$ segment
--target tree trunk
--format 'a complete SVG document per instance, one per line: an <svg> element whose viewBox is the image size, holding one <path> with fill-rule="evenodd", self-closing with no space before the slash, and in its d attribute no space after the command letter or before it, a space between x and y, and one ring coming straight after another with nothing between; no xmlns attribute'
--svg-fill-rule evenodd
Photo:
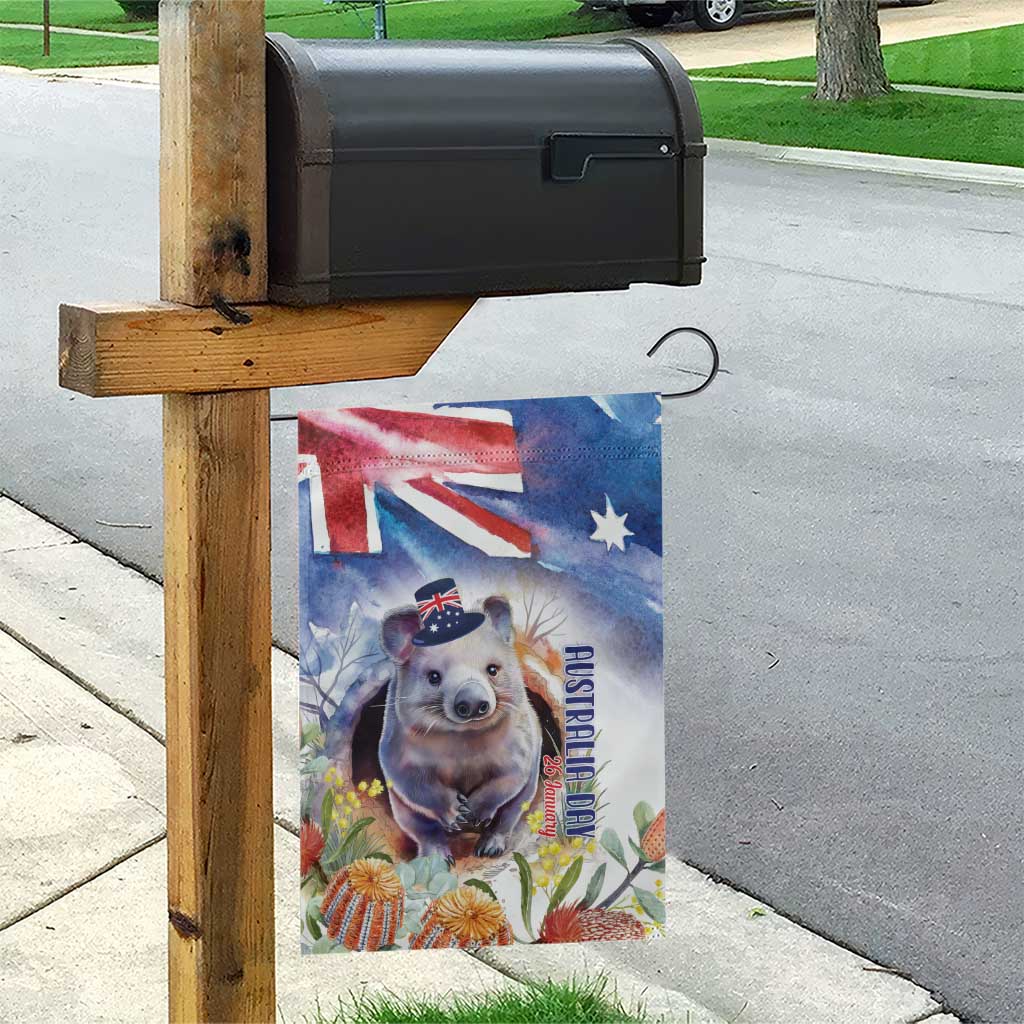
<svg viewBox="0 0 1024 1024"><path fill-rule="evenodd" d="M882 95L891 91L881 53L877 0L815 0L817 80L815 99L841 101Z"/></svg>

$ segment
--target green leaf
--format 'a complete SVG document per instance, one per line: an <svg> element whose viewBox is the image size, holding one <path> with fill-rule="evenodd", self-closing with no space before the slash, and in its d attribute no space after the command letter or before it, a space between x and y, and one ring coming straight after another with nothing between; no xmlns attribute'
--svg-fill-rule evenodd
<svg viewBox="0 0 1024 1024"><path fill-rule="evenodd" d="M656 816L655 812L650 804L644 801L640 801L635 806L633 812L633 817L637 828L638 838L642 841L645 833Z"/></svg>
<svg viewBox="0 0 1024 1024"><path fill-rule="evenodd" d="M751 918L767 916L767 912L764 907L755 906L749 910L748 915Z"/></svg>
<svg viewBox="0 0 1024 1024"><path fill-rule="evenodd" d="M607 863L601 863L591 878L586 891L582 904L583 907L590 907L597 901L603 888L604 880L606 872Z"/></svg>
<svg viewBox="0 0 1024 1024"><path fill-rule="evenodd" d="M373 823L373 817L366 817L354 823L346 833L339 849L343 856L347 855L351 850L356 837L366 828Z"/></svg>
<svg viewBox="0 0 1024 1024"><path fill-rule="evenodd" d="M548 907L548 913L566 899L566 897L578 879L582 870L583 858L579 855L568 867L561 881L552 894Z"/></svg>
<svg viewBox="0 0 1024 1024"><path fill-rule="evenodd" d="M518 852L514 852L513 857L518 869L521 889L521 911L524 923L529 933L533 938L532 917L532 895L533 883L532 872L526 859Z"/></svg>
<svg viewBox="0 0 1024 1024"><path fill-rule="evenodd" d="M322 932L318 922L312 914L308 912L307 917L307 923L310 934L315 941L321 938Z"/></svg>
<svg viewBox="0 0 1024 1024"><path fill-rule="evenodd" d="M662 873L665 871L665 859L663 858L662 860L652 863L647 866L647 870Z"/></svg>
<svg viewBox="0 0 1024 1024"><path fill-rule="evenodd" d="M482 880L473 878L468 880L463 884L474 887L486 893L492 898L497 901L499 899L491 886Z"/></svg>
<svg viewBox="0 0 1024 1024"><path fill-rule="evenodd" d="M623 848L620 840L615 830L609 828L604 830L600 841L601 845L623 868L627 868L627 864Z"/></svg>
<svg viewBox="0 0 1024 1024"><path fill-rule="evenodd" d="M629 837L628 841L630 846L641 862L646 863L647 861L647 857L633 839Z"/></svg>
<svg viewBox="0 0 1024 1024"><path fill-rule="evenodd" d="M321 825L323 834L325 838L329 835L334 815L335 808L334 801L334 793L332 788L328 787L327 791L324 796L321 806Z"/></svg>
<svg viewBox="0 0 1024 1024"><path fill-rule="evenodd" d="M408 890L412 887L415 881L415 869L409 863L401 862L396 867L396 871L401 881L404 888Z"/></svg>
<svg viewBox="0 0 1024 1024"><path fill-rule="evenodd" d="M329 765L329 761L327 757L323 756L319 756L301 767L300 772L304 775L321 775L325 772Z"/></svg>
<svg viewBox="0 0 1024 1024"><path fill-rule="evenodd" d="M315 954L328 953L334 948L334 942L329 936L323 935L312 944L311 952Z"/></svg>
<svg viewBox="0 0 1024 1024"><path fill-rule="evenodd" d="M415 867L415 876L414 881L417 886L427 886L433 873L430 858L418 858L414 863Z"/></svg>
<svg viewBox="0 0 1024 1024"><path fill-rule="evenodd" d="M665 909L664 905L653 892L633 885L632 890L639 901L643 909L651 919L660 924L664 924L665 920Z"/></svg>
<svg viewBox="0 0 1024 1024"><path fill-rule="evenodd" d="M458 887L458 881L457 876L446 870L435 874L430 880L428 888L435 896L439 896Z"/></svg>
<svg viewBox="0 0 1024 1024"><path fill-rule="evenodd" d="M394 863L392 858L388 854L381 851L372 851L365 855L366 859L379 859L385 861L390 864Z"/></svg>
<svg viewBox="0 0 1024 1024"><path fill-rule="evenodd" d="M301 733L301 746L320 746L325 738L317 722L308 722L303 727Z"/></svg>

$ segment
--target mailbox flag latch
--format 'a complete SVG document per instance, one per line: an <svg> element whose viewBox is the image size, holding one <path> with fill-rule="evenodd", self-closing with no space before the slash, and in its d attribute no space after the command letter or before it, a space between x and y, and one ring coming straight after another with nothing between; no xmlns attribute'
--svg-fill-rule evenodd
<svg viewBox="0 0 1024 1024"><path fill-rule="evenodd" d="M594 159L671 159L677 155L674 138L668 135L580 134L556 133L549 136L549 156L550 176L552 180L562 182L580 181L584 178L590 161Z"/></svg>

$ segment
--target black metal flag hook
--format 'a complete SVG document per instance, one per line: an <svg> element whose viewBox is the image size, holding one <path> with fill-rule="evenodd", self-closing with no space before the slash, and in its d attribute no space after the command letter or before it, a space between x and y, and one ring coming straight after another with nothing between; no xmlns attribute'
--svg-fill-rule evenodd
<svg viewBox="0 0 1024 1024"><path fill-rule="evenodd" d="M654 343L646 355L651 358L667 340L679 334L688 333L695 335L702 339L710 350L712 358L712 365L706 377L697 387L684 391L672 393L662 393L662 399L671 399L694 396L705 390L714 380L718 373L720 365L720 358L718 349L713 339L704 331L695 327L679 327L668 331Z"/></svg>

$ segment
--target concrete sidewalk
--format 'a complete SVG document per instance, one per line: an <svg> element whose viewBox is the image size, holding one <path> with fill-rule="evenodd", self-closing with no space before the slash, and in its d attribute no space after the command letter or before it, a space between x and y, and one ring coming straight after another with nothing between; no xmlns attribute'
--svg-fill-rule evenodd
<svg viewBox="0 0 1024 1024"><path fill-rule="evenodd" d="M161 587L0 496L0 774L7 783L0 792L0 1019L10 1022L137 1022L163 1019L166 996L164 945L166 938ZM608 972L623 999L669 1021L828 1024L953 1024L930 993L794 924L751 899L670 857L668 869L669 937L649 943L548 948L517 947L472 957L456 951L305 959L298 954L296 802L295 661L277 650L274 656L276 853L279 999L284 1019L293 1020L350 992L468 994L555 977Z"/></svg>

